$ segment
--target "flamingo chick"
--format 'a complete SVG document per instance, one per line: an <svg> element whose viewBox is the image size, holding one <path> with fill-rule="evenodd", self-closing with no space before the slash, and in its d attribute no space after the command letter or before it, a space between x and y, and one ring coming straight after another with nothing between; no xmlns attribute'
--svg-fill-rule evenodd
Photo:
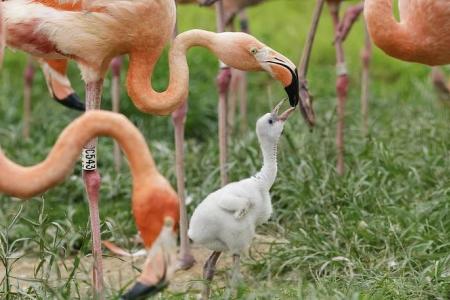
<svg viewBox="0 0 450 300"><path fill-rule="evenodd" d="M213 279L215 265L222 251L229 251L233 256L233 281L235 282L239 272L240 254L246 251L249 247L255 234L255 227L267 222L272 212L271 198L269 192L275 180L277 173L277 145L283 130L284 123L295 108L290 108L279 116L277 115L282 102L280 102L271 113L266 114L259 118L256 124L256 131L263 155L264 162L261 170L255 176L231 183L208 195L195 210L191 218L188 235L193 242L204 246L213 252L204 265L204 278L208 283ZM209 298L209 287L207 286L202 294L204 299Z"/></svg>

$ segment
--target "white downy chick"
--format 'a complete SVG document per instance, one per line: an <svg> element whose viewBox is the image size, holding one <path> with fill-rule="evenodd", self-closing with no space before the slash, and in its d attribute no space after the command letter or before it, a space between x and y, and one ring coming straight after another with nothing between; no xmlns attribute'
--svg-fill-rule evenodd
<svg viewBox="0 0 450 300"><path fill-rule="evenodd" d="M285 121L295 108L289 109L278 117L277 113L283 101L271 112L266 114L259 118L256 124L256 132L263 155L263 165L260 171L254 176L235 182L230 183L218 190L208 195L195 210L191 218L188 235L193 242L216 252L229 252L234 255L238 256L249 248L255 233L255 227L268 221L272 212L271 196L269 192L276 178L277 172L277 144L282 133Z"/></svg>

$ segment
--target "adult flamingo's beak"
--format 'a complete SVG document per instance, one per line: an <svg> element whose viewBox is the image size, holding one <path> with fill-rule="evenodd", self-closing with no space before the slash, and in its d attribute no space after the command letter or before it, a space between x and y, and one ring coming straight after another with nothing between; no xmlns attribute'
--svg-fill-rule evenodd
<svg viewBox="0 0 450 300"><path fill-rule="evenodd" d="M76 93L71 93L66 97L62 99L60 99L55 95L53 95L54 100L66 107L76 110L81 111L85 111L85 104L82 102L81 101L79 97Z"/></svg>
<svg viewBox="0 0 450 300"><path fill-rule="evenodd" d="M141 274L131 289L121 296L120 300L130 300L145 299L157 294L165 289L169 284L169 282L177 266L176 261L176 255L177 251L176 244L176 236L173 231L174 223L173 219L166 217L164 225L158 238L150 250L146 260Z"/></svg>
<svg viewBox="0 0 450 300"><path fill-rule="evenodd" d="M71 86L70 82L66 74L67 70L67 60L47 60L39 59L44 75L48 89L54 100L66 107L76 110L81 111L85 111L85 103L81 102L80 98L74 91Z"/></svg>
<svg viewBox="0 0 450 300"><path fill-rule="evenodd" d="M289 99L290 105L294 107L299 104L301 112L305 120L310 127L314 126L315 121L314 112L309 97L301 97L300 92L300 87L298 73L297 69L293 63L290 60L279 54L274 54L271 59L265 61L270 65L273 76L280 81L281 81L284 86Z"/></svg>

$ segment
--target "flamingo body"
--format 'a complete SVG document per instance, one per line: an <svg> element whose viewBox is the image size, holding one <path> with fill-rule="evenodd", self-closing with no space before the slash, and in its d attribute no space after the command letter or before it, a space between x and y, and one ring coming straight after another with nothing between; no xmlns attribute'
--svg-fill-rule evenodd
<svg viewBox="0 0 450 300"><path fill-rule="evenodd" d="M127 53L134 49L150 51L158 58L165 44L169 41L175 23L175 4L170 1L132 1L97 2L105 4L100 12L96 7L85 10L72 11L81 7L77 6L70 11L64 10L65 6L52 7L55 1L36 2L24 0L13 0L4 3L4 19L8 46L25 51L35 56L53 59L72 58L82 65L103 74L112 58L119 55ZM158 31L147 29L157 27Z"/></svg>
<svg viewBox="0 0 450 300"><path fill-rule="evenodd" d="M415 62L430 65L442 65L450 63L450 2L446 0L399 0L400 22L395 21L392 11L392 0L366 0L364 11L369 33L375 44L387 54L393 57L406 61Z"/></svg>

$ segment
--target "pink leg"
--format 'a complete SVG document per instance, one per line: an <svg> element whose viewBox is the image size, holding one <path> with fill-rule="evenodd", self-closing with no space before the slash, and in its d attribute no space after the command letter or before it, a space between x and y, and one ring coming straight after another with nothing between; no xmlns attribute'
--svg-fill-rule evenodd
<svg viewBox="0 0 450 300"><path fill-rule="evenodd" d="M240 121L240 129L241 133L245 133L247 124L247 77L245 72L236 69L232 69L231 76L231 80L229 90L228 105L229 103L228 116L228 131L227 133L229 137L232 136L232 133L235 121L236 109L237 104L239 101Z"/></svg>
<svg viewBox="0 0 450 300"><path fill-rule="evenodd" d="M180 200L180 245L179 268L185 270L190 269L195 264L195 260L192 254L191 255L189 240L187 236L188 220L185 198L184 153L184 129L188 105L186 100L182 106L172 113L172 121L174 125L175 131L176 164L177 189Z"/></svg>
<svg viewBox="0 0 450 300"><path fill-rule="evenodd" d="M337 158L337 163L336 170L339 175L343 175L345 171L344 154L344 139L345 117L345 104L347 97L348 85L349 81L346 66L343 48L341 39L336 39L335 45L336 51L336 62L337 74L336 89L338 101L337 106L337 112L338 118L336 138ZM337 4L328 2L333 21L336 38L339 32L339 5Z"/></svg>
<svg viewBox="0 0 450 300"><path fill-rule="evenodd" d="M228 106L227 118L228 120L227 133L230 138L232 135L235 118L236 109L238 98L239 84L240 86L239 80L240 74L237 74L241 71L232 68L231 73L232 73L230 85L229 89Z"/></svg>
<svg viewBox="0 0 450 300"><path fill-rule="evenodd" d="M96 151L97 139L93 139L84 147L82 155L83 168L83 177L86 189L89 205L91 229L92 233L93 253L94 264L93 271L94 299L104 299L103 282L103 271L101 246L100 225L99 211L98 207L99 201L99 192L101 181L100 173L97 169L97 162ZM99 80L95 82L86 83L86 111L100 108L103 80Z"/></svg>
<svg viewBox="0 0 450 300"><path fill-rule="evenodd" d="M336 34L335 39L338 39L344 42L353 25L355 23L359 16L363 11L364 7L363 3L359 3L361 4L354 5L348 8L339 24Z"/></svg>
<svg viewBox="0 0 450 300"><path fill-rule="evenodd" d="M241 72L241 79L239 82L238 91L238 95L240 106L240 130L241 134L247 133L247 127L248 123L247 118L247 98L248 100L247 90L248 86L247 81L247 76L246 72ZM245 9L239 13L239 20L241 32L250 33L248 18Z"/></svg>
<svg viewBox="0 0 450 300"><path fill-rule="evenodd" d="M219 95L219 103L218 107L219 113L219 138L220 160L221 186L224 186L228 182L226 166L227 158L227 149L228 145L227 140L227 103L228 91L231 79L231 71L229 67L225 65L221 62L220 70L218 75L216 81L218 87ZM224 10L222 0L219 0L215 3L216 7L216 11L217 31L222 33L225 29L224 14Z"/></svg>
<svg viewBox="0 0 450 300"><path fill-rule="evenodd" d="M238 96L239 86L239 70L235 69L231 69L231 79L229 87L227 103L227 139L229 140L233 133L234 126L236 113L236 108L239 95ZM233 22L232 22L226 26L227 31L234 32L235 30Z"/></svg>
<svg viewBox="0 0 450 300"><path fill-rule="evenodd" d="M24 96L23 111L24 109L23 116L23 129L22 134L24 138L29 138L30 133L31 111L31 94L34 76L35 72L32 59L29 55L26 68L24 74Z"/></svg>
<svg viewBox="0 0 450 300"><path fill-rule="evenodd" d="M241 71L233 68L229 90L229 94L228 103L229 107L228 112L228 137L232 136L232 132L234 125L235 121L236 109L237 104L239 101L240 121L240 131L243 135L247 130L247 79L246 72ZM248 19L245 10L238 13L239 19L240 29L242 32L249 33ZM234 31L233 20L227 26L230 31Z"/></svg>
<svg viewBox="0 0 450 300"><path fill-rule="evenodd" d="M247 76L245 72L243 72L242 75L242 79L240 82L239 88L240 110L239 108L240 116L240 130L241 134L245 134L247 131L248 122L247 117L247 102L248 98L247 89Z"/></svg>
<svg viewBox="0 0 450 300"><path fill-rule="evenodd" d="M227 103L228 89L230 84L231 78L231 72L230 68L225 66L220 69L217 79L217 83L219 92L219 108L218 106L219 114L219 140L220 162L221 184L222 186L226 185L228 181L226 164L227 162L227 152L228 148L227 133Z"/></svg>
<svg viewBox="0 0 450 300"><path fill-rule="evenodd" d="M120 113L120 76L122 60L122 57L115 57L112 61L110 65L112 73L112 84L111 88L112 102L112 108L113 112ZM114 145L113 154L116 172L120 171L122 162L120 148L117 142L114 139Z"/></svg>
<svg viewBox="0 0 450 300"><path fill-rule="evenodd" d="M103 299L103 279L102 256L101 245L100 228L99 211L98 207L99 201L99 191L101 182L101 178L98 170L83 170L83 178L85 185L86 192L88 197L91 225L93 249L92 251L94 263L93 268L93 280L95 296L95 299Z"/></svg>
<svg viewBox="0 0 450 300"><path fill-rule="evenodd" d="M363 69L362 73L361 102L361 108L363 120L363 132L366 136L368 132L368 115L369 81L369 72L370 62L372 51L372 47L370 37L367 31L367 28L365 28L365 44L361 54L362 59Z"/></svg>

